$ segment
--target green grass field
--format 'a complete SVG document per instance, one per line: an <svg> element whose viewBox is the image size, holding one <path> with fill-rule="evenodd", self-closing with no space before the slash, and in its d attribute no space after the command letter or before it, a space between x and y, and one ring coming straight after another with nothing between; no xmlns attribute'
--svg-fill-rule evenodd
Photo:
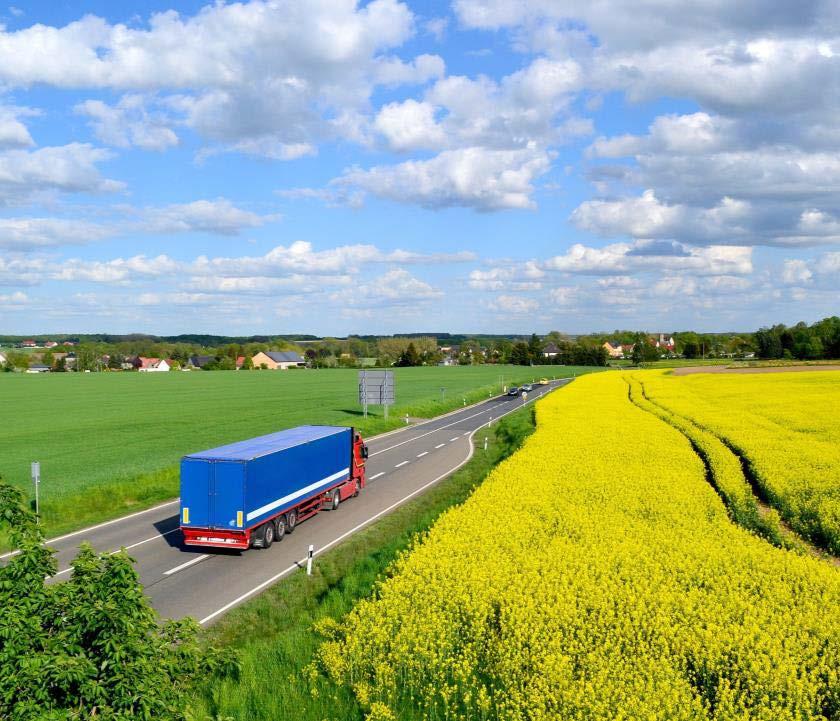
<svg viewBox="0 0 840 721"><path fill-rule="evenodd" d="M41 511L49 533L58 533L121 514L177 495L177 462L184 454L302 424L356 425L367 436L401 425L400 416L429 417L487 396L491 392L500 392L504 384L517 384L544 376L562 377L596 369L566 367L474 366L395 369L397 402L386 422L378 406L364 419L357 401L357 370L316 370L277 372L108 373L92 374L0 374L0 392L5 416L0 441L0 476L31 493L30 461L41 462Z"/></svg>

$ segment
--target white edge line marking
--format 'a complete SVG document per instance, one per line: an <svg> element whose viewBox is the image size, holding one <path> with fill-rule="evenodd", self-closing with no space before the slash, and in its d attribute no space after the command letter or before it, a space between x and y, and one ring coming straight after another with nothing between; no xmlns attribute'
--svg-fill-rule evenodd
<svg viewBox="0 0 840 721"><path fill-rule="evenodd" d="M246 520L249 521L288 502L293 500L314 490L320 486L328 484L339 479L344 476L349 474L350 469L347 467L307 486L294 492L262 506L247 513Z"/></svg>
<svg viewBox="0 0 840 721"><path fill-rule="evenodd" d="M57 537L45 540L43 545L47 545L57 542L85 533L115 524L138 516L147 513L179 503L180 499L176 499L124 516ZM17 555L20 552L16 550L0 555L0 560L13 555Z"/></svg>
<svg viewBox="0 0 840 721"><path fill-rule="evenodd" d="M411 492L407 495L326 544L313 552L313 557L319 555L371 523L437 483L457 471L471 459L474 453L474 445L471 438L481 427L471 432L469 440L469 451L465 459L448 471ZM248 591L216 611L201 619L198 624L203 625L237 605L305 564L308 558L304 558ZM500 418L521 408L521 406L507 411L496 418Z"/></svg>
<svg viewBox="0 0 840 721"><path fill-rule="evenodd" d="M383 471L372 476L368 479L368 481L372 481L386 474Z"/></svg>
<svg viewBox="0 0 840 721"><path fill-rule="evenodd" d="M145 539L130 545L124 547L125 550L129 550L152 541L162 538L175 532L180 530L180 527L168 531ZM60 571L52 575L53 578L62 575L71 571L73 567L69 567ZM120 552L123 548L118 549L107 552L108 555L114 555Z"/></svg>
<svg viewBox="0 0 840 721"><path fill-rule="evenodd" d="M417 458L420 458L428 454L428 451L425 451L417 455Z"/></svg>
<svg viewBox="0 0 840 721"><path fill-rule="evenodd" d="M164 572L163 576L169 576L178 572L209 557L209 554L203 554L192 559L176 567Z"/></svg>
<svg viewBox="0 0 840 721"><path fill-rule="evenodd" d="M398 468L405 465L409 463L408 459L395 465L395 468Z"/></svg>
<svg viewBox="0 0 840 721"><path fill-rule="evenodd" d="M445 446L445 443L442 443L437 445L436 444L435 449L443 448L441 447Z"/></svg>

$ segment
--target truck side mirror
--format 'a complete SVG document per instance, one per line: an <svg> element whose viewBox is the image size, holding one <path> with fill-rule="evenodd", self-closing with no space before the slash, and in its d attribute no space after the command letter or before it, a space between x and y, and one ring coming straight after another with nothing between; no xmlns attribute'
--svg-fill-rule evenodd
<svg viewBox="0 0 840 721"><path fill-rule="evenodd" d="M361 458L363 459L367 459L369 455L369 453L368 448L366 444L361 445Z"/></svg>

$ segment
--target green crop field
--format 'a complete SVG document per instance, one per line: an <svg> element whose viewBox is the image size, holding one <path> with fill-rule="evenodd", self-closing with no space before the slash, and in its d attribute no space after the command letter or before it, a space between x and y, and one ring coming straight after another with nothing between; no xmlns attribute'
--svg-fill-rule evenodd
<svg viewBox="0 0 840 721"><path fill-rule="evenodd" d="M316 370L277 372L109 373L90 374L0 374L0 397L4 414L0 445L0 476L31 492L30 461L41 462L42 515L50 531L58 532L112 516L177 495L177 461L184 454L302 424L357 425L367 436L398 426L402 416L429 417L461 405L501 391L503 384L518 384L543 376L566 376L596 369L567 367L471 366L466 367L395 368L397 402L387 422L377 406L365 420L357 402L357 370Z"/></svg>

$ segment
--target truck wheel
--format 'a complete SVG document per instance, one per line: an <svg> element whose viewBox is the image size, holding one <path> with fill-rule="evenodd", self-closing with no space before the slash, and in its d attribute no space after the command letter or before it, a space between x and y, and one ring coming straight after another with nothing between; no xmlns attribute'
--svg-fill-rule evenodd
<svg viewBox="0 0 840 721"><path fill-rule="evenodd" d="M272 544L275 539L275 527L273 521L270 521L263 525L263 531L262 535L263 541L263 548L266 549L270 548Z"/></svg>
<svg viewBox="0 0 840 721"><path fill-rule="evenodd" d="M286 532L286 522L285 517L281 515L275 520L276 532L276 541L281 541Z"/></svg>
<svg viewBox="0 0 840 721"><path fill-rule="evenodd" d="M330 507L333 511L338 509L341 500L340 496L340 492L337 488L333 490L331 497L331 502Z"/></svg>
<svg viewBox="0 0 840 721"><path fill-rule="evenodd" d="M353 497L357 497L360 493L361 488L360 483L357 479L355 482L354 488Z"/></svg>
<svg viewBox="0 0 840 721"><path fill-rule="evenodd" d="M286 515L286 533L292 533L296 527L297 521L297 512L294 510L290 510Z"/></svg>

